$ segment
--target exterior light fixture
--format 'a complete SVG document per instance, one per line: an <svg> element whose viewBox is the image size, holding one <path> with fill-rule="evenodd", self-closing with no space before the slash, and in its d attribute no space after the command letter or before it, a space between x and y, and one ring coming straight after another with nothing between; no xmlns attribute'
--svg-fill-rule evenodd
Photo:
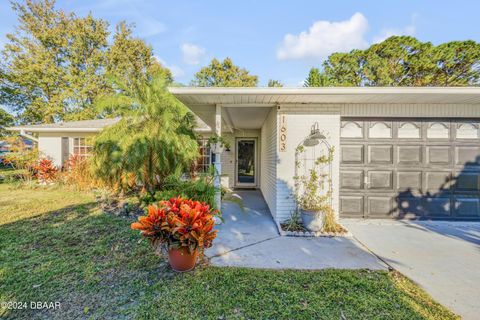
<svg viewBox="0 0 480 320"><path fill-rule="evenodd" d="M322 140L326 139L325 135L324 135L320 132L318 122L316 122L312 125L310 134L307 138L302 144L306 147L310 147L318 145L320 142L320 140Z"/></svg>
<svg viewBox="0 0 480 320"><path fill-rule="evenodd" d="M307 147L312 147L317 145L321 142L317 139L313 138L307 138L303 143L304 146Z"/></svg>

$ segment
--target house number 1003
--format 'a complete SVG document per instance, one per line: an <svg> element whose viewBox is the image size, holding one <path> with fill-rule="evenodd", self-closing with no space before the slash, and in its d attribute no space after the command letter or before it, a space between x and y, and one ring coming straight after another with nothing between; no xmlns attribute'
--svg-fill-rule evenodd
<svg viewBox="0 0 480 320"><path fill-rule="evenodd" d="M286 117L285 115L281 115L280 118L280 122L279 147L279 151L281 152L285 152L286 150L287 131L286 122Z"/></svg>

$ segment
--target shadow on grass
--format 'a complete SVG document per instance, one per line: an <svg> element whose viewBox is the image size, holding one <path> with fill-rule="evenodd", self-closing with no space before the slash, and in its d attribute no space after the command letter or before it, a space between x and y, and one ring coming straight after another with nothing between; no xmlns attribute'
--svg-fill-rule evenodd
<svg viewBox="0 0 480 320"><path fill-rule="evenodd" d="M47 318L57 317L59 318L83 316L88 317L90 312L95 310L97 316L107 317L122 313L122 307L113 308L109 306L124 306L127 310L129 305L136 301L137 295L141 293L142 284L146 285L160 281L168 273L153 253L147 242L138 244L139 234L129 229L130 220L104 214L99 211L95 202L78 205L73 205L0 226L0 242L2 246L0 250L0 301L32 301L61 302L61 310L0 310L0 315L16 318L42 317Z"/></svg>
<svg viewBox="0 0 480 320"><path fill-rule="evenodd" d="M231 318L272 319L311 318L338 319L390 318L401 319L422 319L426 318L451 319L452 315L424 294L412 294L417 288L413 285L402 288L392 274L365 270L324 270L320 271L266 270L202 267L190 274L173 274L159 258L155 256L147 242L139 243L139 234L129 229L130 220L104 214L98 211L95 203L72 205L31 218L0 225L0 301L29 301L61 302L60 310L1 310L0 316L22 319L31 318L59 319L72 318L106 318L205 319Z"/></svg>

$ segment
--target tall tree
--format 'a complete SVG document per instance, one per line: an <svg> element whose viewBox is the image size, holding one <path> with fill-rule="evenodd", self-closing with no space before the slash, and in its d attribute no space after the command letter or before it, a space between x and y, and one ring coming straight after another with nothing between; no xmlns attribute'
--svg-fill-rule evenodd
<svg viewBox="0 0 480 320"><path fill-rule="evenodd" d="M324 63L324 70L329 84L335 86L476 86L480 85L480 44L473 41L454 41L435 46L428 42L422 42L412 37L406 36L393 36L364 50L354 50L349 53L333 53Z"/></svg>
<svg viewBox="0 0 480 320"><path fill-rule="evenodd" d="M480 44L473 41L453 41L447 43L441 44L435 48L433 55L437 68L434 76L433 85L442 86L454 86L479 85L480 77Z"/></svg>
<svg viewBox="0 0 480 320"><path fill-rule="evenodd" d="M323 87L328 85L328 80L325 74L322 72L317 68L312 67L310 70L306 80L304 82L304 87Z"/></svg>
<svg viewBox="0 0 480 320"><path fill-rule="evenodd" d="M98 96L109 94L114 90L107 76L107 72L111 73L111 77L120 77L124 79L145 78L147 73L164 70L154 58L150 47L141 40L131 37L132 30L123 22L117 27L112 47L108 42L109 35L107 22L89 15L82 17L56 9L54 0L27 0L20 2L12 2L12 9L17 14L19 23L14 33L7 35L8 41L3 50L0 65L0 104L8 106L19 113L19 120L24 123L53 122L61 120L88 119L98 116L93 102Z"/></svg>
<svg viewBox="0 0 480 320"><path fill-rule="evenodd" d="M165 184L165 178L174 172L181 170L188 170L198 157L198 147L193 130L195 123L195 119L188 109L170 94L166 88L167 84L162 73L151 77L146 81L134 81L138 83L116 83L121 90L113 94L104 101L99 101L99 105L114 106L121 108L122 119L118 123L103 130L95 139L94 151L95 157L91 157L95 174L117 190L123 190L140 182L146 192L152 194Z"/></svg>
<svg viewBox="0 0 480 320"><path fill-rule="evenodd" d="M202 87L252 87L257 86L258 78L256 75L250 75L248 71L235 65L231 59L227 57L221 63L218 59L213 59L208 66L204 67L194 75L192 85Z"/></svg>
<svg viewBox="0 0 480 320"><path fill-rule="evenodd" d="M162 73L164 78L169 82L173 82L173 78L171 72L167 69L163 68L156 58L154 57L152 48L142 40L134 37L132 27L126 24L123 20L117 25L113 43L107 50L107 62L106 66L108 74L125 82L133 84L138 80L146 81L149 75Z"/></svg>
<svg viewBox="0 0 480 320"><path fill-rule="evenodd" d="M6 111L4 109L0 108L0 137L3 137L7 135L7 130L6 132L5 128L14 124L14 117Z"/></svg>
<svg viewBox="0 0 480 320"><path fill-rule="evenodd" d="M282 83L278 80L269 79L267 86L270 87L282 87L284 86L283 83Z"/></svg>

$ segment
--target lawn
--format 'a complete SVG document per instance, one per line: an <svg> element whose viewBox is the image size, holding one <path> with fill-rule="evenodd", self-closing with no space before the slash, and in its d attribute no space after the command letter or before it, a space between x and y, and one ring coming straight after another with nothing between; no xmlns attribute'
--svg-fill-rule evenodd
<svg viewBox="0 0 480 320"><path fill-rule="evenodd" d="M428 295L403 276L393 272L332 270L312 271L278 271L235 268L198 267L194 273L174 274L152 251L145 241L139 243L139 234L129 229L130 220L105 214L99 210L92 194L69 191L56 188L31 190L14 188L12 184L0 184L0 302L13 301L29 303L26 310L0 309L0 317L17 318L69 318L210 319L439 319L456 319L454 315L431 299ZM60 302L60 310L31 310L29 301Z"/></svg>

